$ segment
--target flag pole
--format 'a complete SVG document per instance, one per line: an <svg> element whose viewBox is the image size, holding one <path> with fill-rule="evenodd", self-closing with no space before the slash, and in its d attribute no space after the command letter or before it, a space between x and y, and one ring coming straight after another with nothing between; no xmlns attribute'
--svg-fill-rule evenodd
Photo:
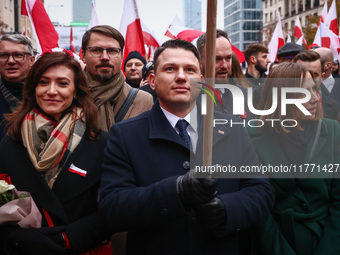
<svg viewBox="0 0 340 255"><path fill-rule="evenodd" d="M24 17L25 31L25 36L28 36L28 32L27 34L28 30L28 22L27 18L29 17L25 16Z"/></svg>
<svg viewBox="0 0 340 255"><path fill-rule="evenodd" d="M216 51L215 53L216 37L216 24L217 4L217 0L207 0L207 21L206 44L206 71L205 75L207 79L206 81L210 86L215 87L215 59ZM203 124L203 166L210 166L212 163L212 151L213 129L213 114L214 108L213 101L211 97L207 97L207 113L204 117Z"/></svg>

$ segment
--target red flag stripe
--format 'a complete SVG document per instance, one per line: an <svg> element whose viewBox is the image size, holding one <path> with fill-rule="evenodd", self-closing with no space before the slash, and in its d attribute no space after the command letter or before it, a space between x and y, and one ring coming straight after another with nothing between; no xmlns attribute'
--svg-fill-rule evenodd
<svg viewBox="0 0 340 255"><path fill-rule="evenodd" d="M58 47L58 42L59 38L57 33L45 10L44 6L40 0L26 0L26 9L37 38L40 47L41 48L37 50L43 52L50 49Z"/></svg>

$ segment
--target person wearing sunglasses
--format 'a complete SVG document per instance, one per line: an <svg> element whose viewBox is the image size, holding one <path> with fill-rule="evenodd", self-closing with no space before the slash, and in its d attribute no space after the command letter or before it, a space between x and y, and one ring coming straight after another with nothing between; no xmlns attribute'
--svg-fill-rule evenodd
<svg viewBox="0 0 340 255"><path fill-rule="evenodd" d="M31 40L26 36L18 34L9 35L7 34L0 36L0 73L1 77L0 84L0 140L5 136L5 122L2 114L14 112L21 103L22 95L23 83L27 76L34 62L33 46Z"/></svg>

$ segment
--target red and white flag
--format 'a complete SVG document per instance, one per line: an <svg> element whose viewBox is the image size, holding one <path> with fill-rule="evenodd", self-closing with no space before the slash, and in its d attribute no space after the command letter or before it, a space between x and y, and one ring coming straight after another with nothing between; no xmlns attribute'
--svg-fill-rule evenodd
<svg viewBox="0 0 340 255"><path fill-rule="evenodd" d="M70 48L72 52L76 53L74 41L73 36L73 29L71 25L70 30Z"/></svg>
<svg viewBox="0 0 340 255"><path fill-rule="evenodd" d="M335 34L338 35L339 30L338 29L337 18L336 5L335 0L333 0L332 4L329 9L328 12L327 16L326 16L324 24Z"/></svg>
<svg viewBox="0 0 340 255"><path fill-rule="evenodd" d="M279 12L277 12L278 20L278 22L273 33L271 40L268 46L269 52L268 57L272 63L273 62L274 62L277 57L277 53L279 48L280 48L284 45L284 41L282 29L281 21Z"/></svg>
<svg viewBox="0 0 340 255"><path fill-rule="evenodd" d="M302 37L303 37L303 39L302 40L305 45L307 44L306 40L304 38L303 33L302 28L299 17L297 16L295 24L294 32L294 36L299 39Z"/></svg>
<svg viewBox="0 0 340 255"><path fill-rule="evenodd" d="M21 14L29 17L32 27L34 33L36 37L37 43L37 51L41 53L41 52L58 47L59 36L54 27L41 1L42 0L21 0Z"/></svg>
<svg viewBox="0 0 340 255"><path fill-rule="evenodd" d="M295 42L295 43L302 46L303 44L307 44L304 42L306 41L303 35Z"/></svg>
<svg viewBox="0 0 340 255"><path fill-rule="evenodd" d="M143 33L143 37L144 43L146 47L148 50L147 56L147 60L150 61L150 60L152 56L151 56L155 50L157 48L161 45L160 44L157 39L153 32L142 22L141 23Z"/></svg>
<svg viewBox="0 0 340 255"><path fill-rule="evenodd" d="M327 1L325 1L325 4L324 4L320 19L321 22L325 22L326 16L327 18L328 8Z"/></svg>
<svg viewBox="0 0 340 255"><path fill-rule="evenodd" d="M145 56L145 48L144 44L143 33L137 7L136 0L125 0L122 17L119 30L125 39L125 44L123 60L122 65L124 65L126 58L131 51L138 51L143 56Z"/></svg>
<svg viewBox="0 0 340 255"><path fill-rule="evenodd" d="M340 50L340 46L339 37L335 34L322 22L321 21L317 31L312 45L316 45L321 47L325 47L331 49L334 55L334 59L338 59L339 54L338 53L339 48Z"/></svg>
<svg viewBox="0 0 340 255"><path fill-rule="evenodd" d="M195 46L196 45L196 41L204 32L197 30L196 30L189 28L177 26L173 26L171 25L167 30L164 36L167 40L172 39L180 39L192 42ZM231 44L232 50L236 55L242 64L245 60L244 53L237 48Z"/></svg>

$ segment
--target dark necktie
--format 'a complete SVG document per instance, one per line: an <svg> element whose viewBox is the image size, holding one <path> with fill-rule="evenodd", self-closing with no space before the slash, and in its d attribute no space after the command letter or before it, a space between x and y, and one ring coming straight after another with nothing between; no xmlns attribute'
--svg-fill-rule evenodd
<svg viewBox="0 0 340 255"><path fill-rule="evenodd" d="M179 131L179 135L184 141L188 148L190 148L190 137L186 130L186 129L189 124L186 120L182 119L181 119L177 122L176 126Z"/></svg>

